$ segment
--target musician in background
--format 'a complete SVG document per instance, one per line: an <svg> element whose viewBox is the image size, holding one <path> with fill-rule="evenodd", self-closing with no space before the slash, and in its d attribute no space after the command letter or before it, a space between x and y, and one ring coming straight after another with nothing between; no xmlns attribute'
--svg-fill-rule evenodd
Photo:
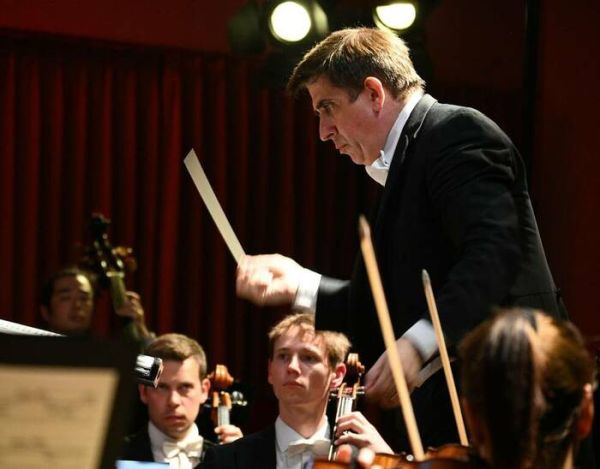
<svg viewBox="0 0 600 469"><path fill-rule="evenodd" d="M40 312L49 329L54 332L70 336L87 336L90 332L94 303L94 293L90 279L85 272L76 268L67 268L58 271L46 282L42 288L40 300Z"/></svg>
<svg viewBox="0 0 600 469"><path fill-rule="evenodd" d="M182 334L169 333L159 336L146 349L143 353L163 359L163 370L156 388L142 384L138 385L140 399L147 406L149 419L146 426L136 433L126 438L122 456L123 460L169 462L172 469L191 469L199 464L207 447L215 445L205 437L201 435L195 421L209 394L210 382L207 377L207 361L203 348L194 340ZM243 436L241 429L233 425L224 425L215 429L220 443L229 443Z"/></svg>
<svg viewBox="0 0 600 469"><path fill-rule="evenodd" d="M330 391L341 384L346 374L345 358L350 346L348 339L341 333L325 331L315 331L313 315L304 313L286 317L271 329L269 337L268 379L278 400L279 414L274 424L263 431L249 435L229 445L209 449L202 467L208 469L224 468L239 469L300 469L304 463L314 457L327 457L330 447L330 427L326 414ZM392 451L372 425L358 425L365 418L359 413L355 413L345 421L356 423L356 431L360 434L351 442L363 446L369 446L375 451Z"/></svg>
<svg viewBox="0 0 600 469"><path fill-rule="evenodd" d="M51 331L69 336L88 336L93 335L91 330L94 307L94 290L89 275L83 270L76 267L68 267L58 271L46 282L42 288L40 299L40 312L42 317ZM124 339L139 344L155 336L146 329L144 312L139 294L127 290L124 304L116 310L116 314L129 320L122 333Z"/></svg>
<svg viewBox="0 0 600 469"><path fill-rule="evenodd" d="M595 379L594 364L576 328L568 322L555 319L535 310L514 309L506 311L483 323L465 337L460 346L462 363L463 402L467 421L471 434L471 443L492 468L556 468L571 469L574 465L573 460L580 443L591 431L593 416L593 386ZM593 457L580 467L594 467Z"/></svg>

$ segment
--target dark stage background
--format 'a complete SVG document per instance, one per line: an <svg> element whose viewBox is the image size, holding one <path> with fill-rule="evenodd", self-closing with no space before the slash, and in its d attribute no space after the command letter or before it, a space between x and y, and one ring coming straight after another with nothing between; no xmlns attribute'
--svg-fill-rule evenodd
<svg viewBox="0 0 600 469"><path fill-rule="evenodd" d="M109 233L114 244L133 246L140 269L128 279L128 286L141 294L149 327L159 333L180 331L198 339L207 349L210 365L224 362L235 376L253 387L255 395L250 431L272 420L275 406L266 381L266 331L285 311L259 310L235 298L234 289L235 266L184 169L181 159L194 146L245 250L250 253L281 252L314 269L342 277L349 273L357 246L356 220L359 213L368 211L378 187L360 169L334 154L333 149L317 140L316 121L307 101L292 101L279 90L260 86L262 70L259 60L234 57L227 51L226 22L243 0L208 2L194 0L98 1L73 1L0 1L0 318L40 326L37 296L43 280L62 265L73 260L75 244L86 242L86 227L92 212L99 211L113 220ZM441 101L474 106L491 116L520 147L531 170L532 196L550 264L575 323L580 327L593 348L598 345L600 321L593 293L600 290L597 274L600 261L598 207L600 184L595 113L599 103L600 57L600 20L594 0L582 0L571 6L557 0L529 3L530 34L527 29L525 1L488 2L441 0L426 21L424 32L411 43L428 83L428 91ZM98 335L110 335L118 326L103 296L94 321Z"/></svg>

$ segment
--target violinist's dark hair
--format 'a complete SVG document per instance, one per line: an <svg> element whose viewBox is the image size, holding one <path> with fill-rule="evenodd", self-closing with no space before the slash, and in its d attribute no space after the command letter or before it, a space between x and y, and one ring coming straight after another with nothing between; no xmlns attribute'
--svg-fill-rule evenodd
<svg viewBox="0 0 600 469"><path fill-rule="evenodd" d="M201 380L207 375L207 361L205 352L201 345L195 340L185 335L176 333L167 333L157 337L145 348L144 353L150 356L157 357L166 360L172 360L182 362L192 356L199 364L199 376Z"/></svg>
<svg viewBox="0 0 600 469"><path fill-rule="evenodd" d="M516 308L502 311L467 335L460 345L459 352L462 362L462 385L463 395L474 413L484 422L490 438L491 466L496 468L532 466L538 468L558 467L575 441L577 423L585 385L594 380L594 366L579 333L571 323L554 319L541 312Z"/></svg>
<svg viewBox="0 0 600 469"><path fill-rule="evenodd" d="M92 296L94 293L94 284L93 279L89 272L83 270L76 266L69 266L61 269L56 272L49 278L45 282L42 287L40 294L40 304L49 307L54 293L55 284L60 278L83 276L88 280L92 288Z"/></svg>
<svg viewBox="0 0 600 469"><path fill-rule="evenodd" d="M275 344L278 339L289 331L293 327L298 327L302 334L312 334L316 340L321 340L324 346L330 369L334 369L338 364L343 362L347 354L350 347L350 342L344 334L338 332L315 330L315 324L314 315L309 313L298 313L289 315L273 326L268 335L269 341L269 359L273 358Z"/></svg>
<svg viewBox="0 0 600 469"><path fill-rule="evenodd" d="M542 390L545 402L545 409L539 421L538 451L537 466L545 468L556 468L556 461L563 461L570 446L577 446L577 427L583 395L583 388L586 383L594 384L596 379L596 368L579 332L573 324L567 321L560 321L545 315L538 314L539 330L537 334L539 338L538 345L542 354Z"/></svg>

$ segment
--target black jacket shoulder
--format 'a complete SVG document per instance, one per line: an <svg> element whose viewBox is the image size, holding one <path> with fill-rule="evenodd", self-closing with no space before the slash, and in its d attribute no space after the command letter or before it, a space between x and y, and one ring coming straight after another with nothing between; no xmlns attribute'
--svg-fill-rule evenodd
<svg viewBox="0 0 600 469"><path fill-rule="evenodd" d="M265 430L245 436L229 444L215 446L207 449L203 463L198 468L207 469L275 469L276 465L275 444L275 430L273 424Z"/></svg>

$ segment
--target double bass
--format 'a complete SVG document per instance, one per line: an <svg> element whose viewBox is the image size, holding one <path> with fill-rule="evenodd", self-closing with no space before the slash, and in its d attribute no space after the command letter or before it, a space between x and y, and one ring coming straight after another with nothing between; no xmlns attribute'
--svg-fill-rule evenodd
<svg viewBox="0 0 600 469"><path fill-rule="evenodd" d="M97 284L101 287L109 290L113 308L117 314L123 315L123 309L131 299L128 295L136 295L126 291L125 276L132 273L137 269L137 262L133 254L133 249L125 246L113 246L108 235L108 228L111 222L101 214L96 213L92 215L89 227L91 242L85 249L84 254L78 263L81 268L93 273ZM148 330L145 324L143 310L139 303L125 309L125 315L132 318L138 336L143 339L153 337L152 333Z"/></svg>

